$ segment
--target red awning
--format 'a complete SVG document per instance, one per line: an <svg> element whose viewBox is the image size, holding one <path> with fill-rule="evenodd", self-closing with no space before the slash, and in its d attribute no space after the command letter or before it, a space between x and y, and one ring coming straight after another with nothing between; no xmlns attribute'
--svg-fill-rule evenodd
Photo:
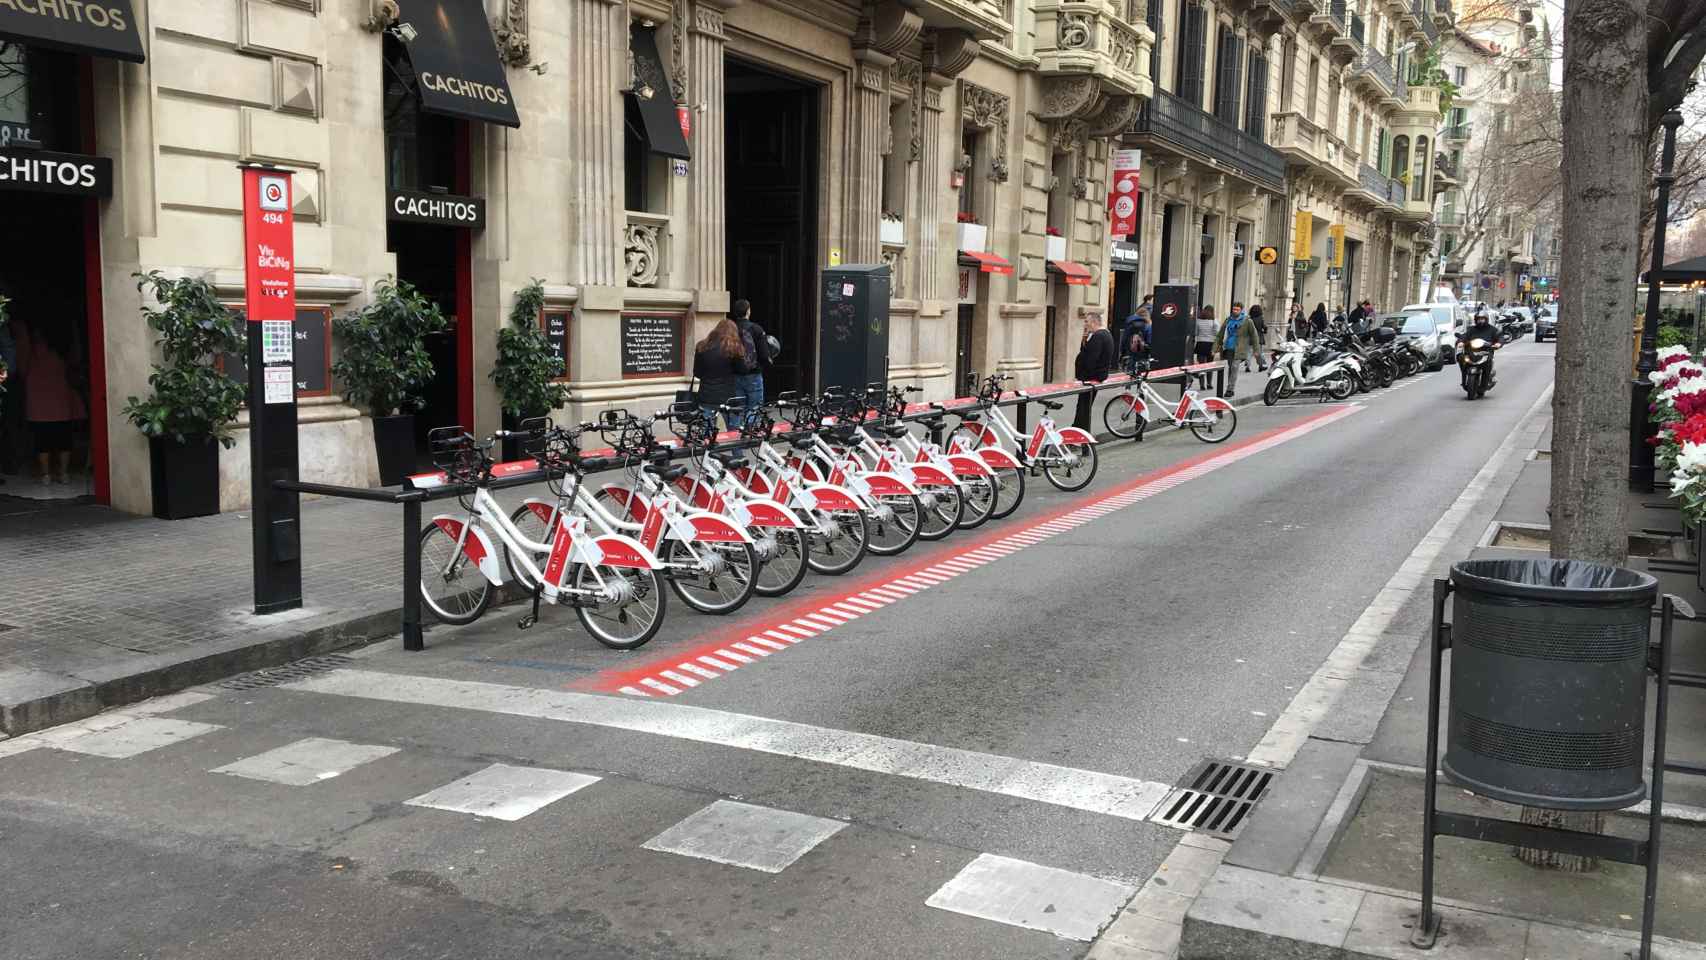
<svg viewBox="0 0 1706 960"><path fill-rule="evenodd" d="M1011 263L998 255L991 253L961 250L959 254L961 259L977 265L982 272L995 274L1008 275L1013 274L1013 267Z"/></svg>
<svg viewBox="0 0 1706 960"><path fill-rule="evenodd" d="M1075 262L1062 260L1050 260L1048 264L1049 269L1059 273L1068 285L1091 285L1092 277L1088 268Z"/></svg>

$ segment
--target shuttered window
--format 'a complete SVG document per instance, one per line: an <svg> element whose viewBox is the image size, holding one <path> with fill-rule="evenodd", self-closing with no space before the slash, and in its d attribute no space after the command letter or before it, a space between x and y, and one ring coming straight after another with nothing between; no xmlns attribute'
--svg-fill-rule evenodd
<svg viewBox="0 0 1706 960"><path fill-rule="evenodd" d="M1239 119L1241 67L1243 43L1226 25L1220 25L1217 46L1214 115L1224 121L1236 125Z"/></svg>
<svg viewBox="0 0 1706 960"><path fill-rule="evenodd" d="M1186 3L1181 10L1181 29L1176 54L1179 58L1177 74L1176 96L1201 110L1204 99L1204 73L1206 53L1206 9L1198 3Z"/></svg>
<svg viewBox="0 0 1706 960"><path fill-rule="evenodd" d="M1153 45L1151 51L1150 76L1153 83L1159 84L1161 53L1163 46L1163 6L1169 0L1149 0L1146 13L1146 22L1154 35Z"/></svg>
<svg viewBox="0 0 1706 960"><path fill-rule="evenodd" d="M1265 55L1259 52L1251 52L1249 59L1248 78L1244 127L1245 131L1252 136L1265 142L1265 122L1267 114L1267 91L1269 66Z"/></svg>

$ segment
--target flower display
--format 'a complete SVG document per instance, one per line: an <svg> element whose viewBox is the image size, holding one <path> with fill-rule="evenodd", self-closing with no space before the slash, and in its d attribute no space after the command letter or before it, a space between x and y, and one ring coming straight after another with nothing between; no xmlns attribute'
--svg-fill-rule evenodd
<svg viewBox="0 0 1706 960"><path fill-rule="evenodd" d="M1654 440L1656 463L1660 470L1669 471L1671 496L1679 501L1685 520L1691 524L1706 521L1706 368L1683 347L1674 345L1658 353L1658 367L1648 375L1656 391L1651 407L1652 419L1659 424Z"/></svg>

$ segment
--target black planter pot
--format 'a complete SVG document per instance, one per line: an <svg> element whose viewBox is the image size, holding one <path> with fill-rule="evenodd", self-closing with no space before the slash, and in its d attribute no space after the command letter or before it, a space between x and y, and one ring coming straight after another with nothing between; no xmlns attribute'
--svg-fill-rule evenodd
<svg viewBox="0 0 1706 960"><path fill-rule="evenodd" d="M416 447L413 414L372 418L381 485L388 486L400 484L404 477L414 472L416 464Z"/></svg>
<svg viewBox="0 0 1706 960"><path fill-rule="evenodd" d="M502 461L508 462L529 459L529 454L523 449L525 441L515 438L506 438L502 441L501 454ZM538 416L522 417L517 417L505 411L502 418L503 428L508 431L513 431L521 429L521 425L529 421L538 419Z"/></svg>
<svg viewBox="0 0 1706 960"><path fill-rule="evenodd" d="M217 514L219 510L218 442L210 439L204 442L180 443L168 439L150 438L150 460L153 515L159 519L172 520Z"/></svg>

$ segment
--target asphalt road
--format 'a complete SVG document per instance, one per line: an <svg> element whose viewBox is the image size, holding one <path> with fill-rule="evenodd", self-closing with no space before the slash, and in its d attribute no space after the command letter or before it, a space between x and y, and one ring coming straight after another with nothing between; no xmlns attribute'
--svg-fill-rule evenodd
<svg viewBox="0 0 1706 960"><path fill-rule="evenodd" d="M1499 389L1469 404L1450 370L1335 406L1306 401L1243 408L1238 436L1217 448L1175 431L1102 447L1102 471L1087 491L1066 496L1036 479L1013 517L835 578L809 577L799 592L717 620L675 605L660 637L630 655L599 648L565 610L547 609L539 627L518 633L516 608L499 609L471 628L431 630L427 653L403 654L392 641L298 684L242 690L210 686L169 712L27 751L0 742L0 860L8 864L9 895L0 900L0 958L542 957L1082 957L1083 914L1120 901L1153 873L1182 833L1143 818L1158 796L1204 758L1242 758L1552 379L1552 347L1525 341L1503 351ZM510 781L450 796L442 787L481 772ZM1000 902L1015 885L1041 892L1030 905Z"/></svg>

